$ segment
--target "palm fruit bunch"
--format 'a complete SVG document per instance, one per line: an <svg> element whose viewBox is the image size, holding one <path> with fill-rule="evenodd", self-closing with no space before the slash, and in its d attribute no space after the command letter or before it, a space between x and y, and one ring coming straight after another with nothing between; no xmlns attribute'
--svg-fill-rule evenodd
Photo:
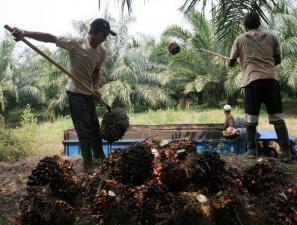
<svg viewBox="0 0 297 225"><path fill-rule="evenodd" d="M227 167L222 175L224 177L223 186L222 184L223 188L221 189L225 190L231 188L238 191L241 195L242 194L246 193L247 190L245 188L242 181L243 180L243 176L241 172L238 168L234 167Z"/></svg>
<svg viewBox="0 0 297 225"><path fill-rule="evenodd" d="M180 192L177 196L175 201L173 213L166 224L169 225L178 225L182 224L193 225L199 224L200 225L211 225L213 224L211 220L212 213L212 209L210 205L210 202L207 197L203 195L196 192Z"/></svg>
<svg viewBox="0 0 297 225"><path fill-rule="evenodd" d="M267 224L279 224L286 225L297 224L297 189L296 185L289 184L287 185L277 191L277 193L272 196L272 201L274 204L269 203L268 202L269 206L268 212L269 211L271 215L270 220Z"/></svg>
<svg viewBox="0 0 297 225"><path fill-rule="evenodd" d="M142 202L139 213L138 218L139 223L143 225L162 224L162 221L164 221L164 218L162 218L162 215L171 215L172 209L171 205L173 204L175 196L171 194L164 185L156 183L153 183L146 186L143 192Z"/></svg>
<svg viewBox="0 0 297 225"><path fill-rule="evenodd" d="M267 192L277 184L278 185L284 184L284 176L276 160L272 159L266 159L257 163L246 170L243 175L243 183L245 187L246 187L248 191L256 195Z"/></svg>
<svg viewBox="0 0 297 225"><path fill-rule="evenodd" d="M173 55L174 55L180 52L180 50L181 50L179 45L177 43L173 42L169 44L168 47L168 51Z"/></svg>
<svg viewBox="0 0 297 225"><path fill-rule="evenodd" d="M56 155L52 157L46 157L42 159L32 171L30 176L28 177L27 188L28 192L37 190L33 187L40 187L48 185L54 197L60 198L70 203L73 201L80 190L80 186L79 182L78 177L75 176L73 168L73 164L68 160L64 160Z"/></svg>
<svg viewBox="0 0 297 225"><path fill-rule="evenodd" d="M118 177L120 173L121 172L119 167L121 159L122 149L118 148L120 149L112 149L102 163L99 168L99 174L108 179L119 179L119 177Z"/></svg>
<svg viewBox="0 0 297 225"><path fill-rule="evenodd" d="M196 147L192 139L179 139L168 142L168 143L163 145L160 150L161 161L172 157L177 158L182 160L185 159L186 155L191 154L197 154L196 149Z"/></svg>
<svg viewBox="0 0 297 225"><path fill-rule="evenodd" d="M131 145L127 147L112 153L104 160L102 165L100 169L101 173L107 178L114 179L119 182L125 184L130 184L134 186L143 184L147 179L151 179L153 174L153 161L154 157L147 145L141 143Z"/></svg>
<svg viewBox="0 0 297 225"><path fill-rule="evenodd" d="M132 213L131 209L135 208L135 205L133 208L133 196L129 195L129 188L124 185L116 183L108 180L104 186L105 187L97 188L96 194L93 200L92 205L94 209L95 214L98 215L98 219L100 222L100 224L109 225L115 225L120 224L127 225L131 224L132 217Z"/></svg>
<svg viewBox="0 0 297 225"><path fill-rule="evenodd" d="M159 136L155 136L150 138L149 138L143 141L143 143L147 145L150 149L158 149L160 145L161 141L161 138Z"/></svg>
<svg viewBox="0 0 297 225"><path fill-rule="evenodd" d="M219 193L213 197L212 202L211 204L214 211L213 212L213 222L217 225L223 225L227 224L238 225L248 225L250 220L246 206L246 203L244 198L235 191L233 189L229 189Z"/></svg>
<svg viewBox="0 0 297 225"><path fill-rule="evenodd" d="M136 224L136 216L138 212L139 207L141 204L143 188L142 186L134 187L130 185L126 185L119 183L114 180L103 179L100 174L94 174L89 180L86 186L84 197L85 196L87 200L87 205L90 205L92 209L92 213L96 215L97 221L101 224L124 224Z"/></svg>
<svg viewBox="0 0 297 225"><path fill-rule="evenodd" d="M185 191L189 182L188 174L187 173L187 169L184 163L181 161L175 158L167 158L169 159L163 161L162 164L160 174L160 180L162 184L166 185L169 191L176 192Z"/></svg>
<svg viewBox="0 0 297 225"><path fill-rule="evenodd" d="M225 162L221 159L219 153L215 152L206 151L201 154L197 155L189 155L187 158L188 172L191 180L191 184L189 187L189 191L195 191L203 189L207 189L208 192L215 193L219 192L222 188L224 184L225 179L224 178L224 174L226 173L225 166Z"/></svg>
<svg viewBox="0 0 297 225"><path fill-rule="evenodd" d="M129 119L127 115L120 109L117 108L107 112L104 115L101 124L101 130L103 139L105 139L108 143L112 143L122 138L127 130L129 126Z"/></svg>
<svg viewBox="0 0 297 225"><path fill-rule="evenodd" d="M74 208L64 201L51 196L50 191L45 188L34 193L30 193L24 197L20 203L21 217L21 225L38 225L42 224L47 225L57 224L70 225L74 225L75 221L75 212Z"/></svg>

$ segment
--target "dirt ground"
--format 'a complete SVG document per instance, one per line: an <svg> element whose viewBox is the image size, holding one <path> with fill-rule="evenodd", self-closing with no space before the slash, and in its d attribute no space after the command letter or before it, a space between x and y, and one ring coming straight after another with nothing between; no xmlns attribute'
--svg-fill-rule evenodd
<svg viewBox="0 0 297 225"><path fill-rule="evenodd" d="M10 225L21 224L19 219L20 215L19 207L19 203L22 197L26 192L26 184L28 175L30 175L31 171L41 158L45 157L43 156L34 158L28 159L21 162L11 163L0 163L0 225ZM232 165L242 169L254 164L257 161L254 159L249 159L242 156L236 156L223 156L223 158L227 163L227 165ZM284 168L290 168L290 175L293 182L297 183L297 161L284 166ZM74 168L77 174L82 173L81 160L78 158L71 158L70 160L74 162Z"/></svg>

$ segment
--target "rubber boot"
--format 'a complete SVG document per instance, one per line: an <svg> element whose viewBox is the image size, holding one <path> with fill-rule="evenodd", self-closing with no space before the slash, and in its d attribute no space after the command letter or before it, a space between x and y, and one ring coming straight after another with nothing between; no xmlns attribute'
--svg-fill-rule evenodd
<svg viewBox="0 0 297 225"><path fill-rule="evenodd" d="M274 126L275 130L278 140L281 152L280 156L280 160L285 161L290 161L292 158L292 156L290 148L289 137L287 128L285 123L280 123L282 124L275 124Z"/></svg>
<svg viewBox="0 0 297 225"><path fill-rule="evenodd" d="M81 154L83 159L84 171L87 172L92 172L94 168L92 161L91 143L92 142L88 139L79 139L80 148L81 150Z"/></svg>
<svg viewBox="0 0 297 225"><path fill-rule="evenodd" d="M100 134L99 135L95 135L91 137L91 146L93 154L94 159L97 161L102 161L105 157L104 153L103 148L102 138Z"/></svg>
<svg viewBox="0 0 297 225"><path fill-rule="evenodd" d="M244 155L244 156L257 157L258 153L257 151L256 140L256 126L247 126L247 151Z"/></svg>

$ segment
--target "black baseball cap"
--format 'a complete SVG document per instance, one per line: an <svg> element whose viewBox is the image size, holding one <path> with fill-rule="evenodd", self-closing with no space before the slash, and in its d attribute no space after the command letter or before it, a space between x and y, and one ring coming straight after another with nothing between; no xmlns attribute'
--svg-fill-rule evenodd
<svg viewBox="0 0 297 225"><path fill-rule="evenodd" d="M97 18L99 19L95 19L90 25L92 29L93 27L95 30L107 32L107 33L113 35L111 36L116 36L117 34L113 31L110 29L110 25L109 22L101 18Z"/></svg>

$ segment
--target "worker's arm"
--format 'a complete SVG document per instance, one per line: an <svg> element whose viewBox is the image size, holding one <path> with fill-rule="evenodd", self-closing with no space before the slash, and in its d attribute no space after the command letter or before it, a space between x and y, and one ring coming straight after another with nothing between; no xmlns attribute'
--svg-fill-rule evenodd
<svg viewBox="0 0 297 225"><path fill-rule="evenodd" d="M101 95L99 87L99 82L100 72L100 68L97 66L96 66L93 72L92 77L93 84L93 88L95 95L95 96L97 99L101 99Z"/></svg>
<svg viewBox="0 0 297 225"><path fill-rule="evenodd" d="M102 53L100 62L98 62L98 63L94 70L92 75L93 89L96 95L96 97L100 99L101 98L100 87L100 77L101 69L106 58L106 50L104 49L103 48L101 53Z"/></svg>
<svg viewBox="0 0 297 225"><path fill-rule="evenodd" d="M18 29L19 28L13 28L12 35L14 36L16 41L19 41L26 37L31 38L38 41L45 42L56 43L56 36L53 35L48 33L36 32L27 31Z"/></svg>

